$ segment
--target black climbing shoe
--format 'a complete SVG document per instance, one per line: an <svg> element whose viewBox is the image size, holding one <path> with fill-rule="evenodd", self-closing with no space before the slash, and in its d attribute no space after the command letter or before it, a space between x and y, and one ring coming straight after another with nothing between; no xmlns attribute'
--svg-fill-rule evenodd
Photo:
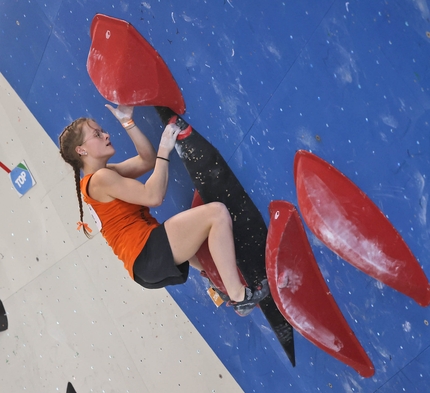
<svg viewBox="0 0 430 393"><path fill-rule="evenodd" d="M265 279L259 284L253 288L245 287L245 298L243 301L237 302L230 300L227 305L232 306L237 314L242 317L246 316L251 313L254 307L256 307L258 303L268 296L270 292L268 284L267 279Z"/></svg>

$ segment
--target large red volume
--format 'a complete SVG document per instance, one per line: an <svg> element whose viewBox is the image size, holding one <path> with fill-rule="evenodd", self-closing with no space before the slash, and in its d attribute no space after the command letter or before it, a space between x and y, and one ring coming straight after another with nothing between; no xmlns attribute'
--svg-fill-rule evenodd
<svg viewBox="0 0 430 393"><path fill-rule="evenodd" d="M181 114L185 112L185 104L181 92L167 66L156 51L140 34L131 24L125 21L97 13L93 19L90 31L92 42L87 61L87 69L91 79L102 96L113 103L133 106L137 105L160 106L168 107L177 113Z"/></svg>
<svg viewBox="0 0 430 393"><path fill-rule="evenodd" d="M375 204L349 179L327 162L309 152L301 150L296 153L294 171L299 207L304 220L313 233L328 247L349 263L385 284L410 297L422 306L428 306L430 302L430 285L426 276L421 267L401 236Z"/></svg>
<svg viewBox="0 0 430 393"><path fill-rule="evenodd" d="M272 296L281 313L296 330L314 344L337 359L353 368L363 377L371 377L374 373L374 366L343 316L327 286L316 262L299 216L294 206L286 201L272 201L269 206L270 216L270 221L266 249L266 267L269 284Z"/></svg>

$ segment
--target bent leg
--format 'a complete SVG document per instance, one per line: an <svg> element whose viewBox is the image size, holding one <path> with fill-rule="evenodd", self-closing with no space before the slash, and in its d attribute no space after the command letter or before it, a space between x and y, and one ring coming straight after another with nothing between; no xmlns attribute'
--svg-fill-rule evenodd
<svg viewBox="0 0 430 393"><path fill-rule="evenodd" d="M189 258L188 259L190 266L191 266L200 272L204 270L203 266L201 264L198 259L196 255L193 256Z"/></svg>
<svg viewBox="0 0 430 393"><path fill-rule="evenodd" d="M165 227L174 258L175 262L179 264L193 257L196 253L205 239L208 239L209 249L212 257L229 295L232 300L242 301L244 297L244 287L241 282L237 269L231 219L229 212L223 204L217 202L213 202L180 213L172 217L165 222Z"/></svg>

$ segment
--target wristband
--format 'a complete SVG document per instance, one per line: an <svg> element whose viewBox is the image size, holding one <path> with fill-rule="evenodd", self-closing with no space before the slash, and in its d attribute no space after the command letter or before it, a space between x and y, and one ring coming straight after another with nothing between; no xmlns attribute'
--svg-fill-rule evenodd
<svg viewBox="0 0 430 393"><path fill-rule="evenodd" d="M123 123L121 123L122 125L126 130L129 129L133 128L135 125L134 120L132 119L129 120Z"/></svg>
<svg viewBox="0 0 430 393"><path fill-rule="evenodd" d="M165 161L170 162L170 160L166 158L159 156L155 157L158 159L161 159Z"/></svg>

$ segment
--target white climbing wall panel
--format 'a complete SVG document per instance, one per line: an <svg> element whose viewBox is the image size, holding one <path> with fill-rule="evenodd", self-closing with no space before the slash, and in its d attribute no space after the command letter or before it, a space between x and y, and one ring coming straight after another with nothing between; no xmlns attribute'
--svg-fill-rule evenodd
<svg viewBox="0 0 430 393"><path fill-rule="evenodd" d="M89 392L239 392L240 388L204 340L165 290L145 290L133 282L99 234L90 240L75 230L79 215L72 171L59 156L58 149L0 73L0 161L11 170L24 159L38 183L20 199L5 170L0 169L1 202L0 207L0 297L8 314L9 329L0 333L0 391L9 393L22 392L65 392L69 380L78 393ZM87 222L92 223L88 213Z"/></svg>

